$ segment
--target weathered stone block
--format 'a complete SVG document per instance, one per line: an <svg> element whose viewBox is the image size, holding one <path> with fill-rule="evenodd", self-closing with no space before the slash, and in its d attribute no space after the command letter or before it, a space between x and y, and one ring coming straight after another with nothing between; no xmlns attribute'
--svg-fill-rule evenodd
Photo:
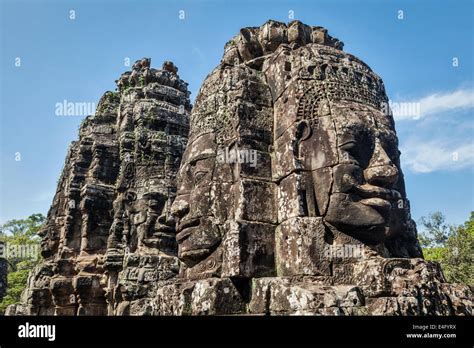
<svg viewBox="0 0 474 348"><path fill-rule="evenodd" d="M178 283L161 287L158 291L154 303L157 315L210 315L239 314L244 313L245 307L245 303L240 293L232 281L228 278L223 278L219 279L213 278L192 282Z"/></svg>
<svg viewBox="0 0 474 348"><path fill-rule="evenodd" d="M303 281L303 282L291 278L280 277L276 278L265 278L255 279L252 283L252 289L251 298L249 306L249 312L257 314L280 314L313 315L317 314L322 315L336 315L343 314L342 310L346 308L361 308L365 303L364 298L359 288L352 286L333 286L325 285L320 282Z"/></svg>
<svg viewBox="0 0 474 348"><path fill-rule="evenodd" d="M226 224L226 234L223 243L222 277L243 277L247 278L273 275L275 271L274 264L275 226L270 224L246 221L231 221Z"/></svg>
<svg viewBox="0 0 474 348"><path fill-rule="evenodd" d="M297 217L286 220L277 227L275 238L276 262L277 275L282 276L313 275L330 274L330 262L324 258L325 240L325 229L321 218L311 217Z"/></svg>
<svg viewBox="0 0 474 348"><path fill-rule="evenodd" d="M277 218L275 196L276 185L272 182L248 179L242 179L240 182L237 205L236 214L235 218L243 220L275 224L277 222Z"/></svg>
<svg viewBox="0 0 474 348"><path fill-rule="evenodd" d="M278 187L277 186L278 222L281 223L292 218L304 216L305 213L304 208L304 203L302 193L304 189L304 179L300 173L293 173L281 180L281 181Z"/></svg>

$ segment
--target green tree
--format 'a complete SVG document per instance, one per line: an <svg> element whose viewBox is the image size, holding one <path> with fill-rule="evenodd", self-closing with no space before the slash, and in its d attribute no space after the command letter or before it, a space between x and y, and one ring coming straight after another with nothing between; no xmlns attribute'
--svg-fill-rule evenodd
<svg viewBox="0 0 474 348"><path fill-rule="evenodd" d="M28 246L30 251L39 250L41 240L37 233L45 221L45 217L41 214L34 214L25 219L17 220L11 220L0 226L0 241L4 242L8 250L12 247L17 248ZM29 255L31 258L25 258L25 255L6 255L9 271L7 279L8 282L6 295L0 303L0 313L4 313L8 305L19 302L22 293L26 286L29 273L40 261L40 256L38 252L36 255Z"/></svg>
<svg viewBox="0 0 474 348"><path fill-rule="evenodd" d="M450 225L445 222L445 216L440 212L435 212L426 217L421 217L420 222L425 229L424 233L420 235L420 242L422 247L438 247L443 246L449 237L453 232L456 228L456 226Z"/></svg>
<svg viewBox="0 0 474 348"><path fill-rule="evenodd" d="M474 212L471 212L470 219L460 226L451 225L446 223L444 215L439 212L431 213L428 217L423 217L420 222L424 229L419 235L420 243L423 249L425 259L439 262L448 281L470 284L474 284L474 266L473 262L474 252Z"/></svg>
<svg viewBox="0 0 474 348"><path fill-rule="evenodd" d="M474 212L471 212L470 219L456 229L454 233L450 235L445 244L446 248L445 257L443 261L446 269L445 274L448 279L453 282L460 282L468 284L474 284Z"/></svg>
<svg viewBox="0 0 474 348"><path fill-rule="evenodd" d="M16 219L8 221L4 224L0 226L0 236L1 240L7 241L11 243L24 244L34 244L40 242L40 238L37 233L45 221L45 217L41 214L34 214L25 219L17 220Z"/></svg>

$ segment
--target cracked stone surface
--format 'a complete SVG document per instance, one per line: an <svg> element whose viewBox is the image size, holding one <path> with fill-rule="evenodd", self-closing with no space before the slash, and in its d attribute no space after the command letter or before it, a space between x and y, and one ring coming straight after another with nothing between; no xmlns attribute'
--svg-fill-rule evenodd
<svg viewBox="0 0 474 348"><path fill-rule="evenodd" d="M467 285L447 283L438 264L424 260L405 190L397 137L383 82L364 62L342 50L344 43L330 36L326 29L294 21L288 24L269 21L260 27L244 28L226 44L220 64L204 80L191 111L187 86L177 75L177 68L169 61L159 70L150 68L150 59L141 59L117 81L117 91L104 94L95 116L87 118L81 128L79 141L72 144L43 233L43 263L32 273L22 303L9 308L9 314L122 315L212 315L216 314L335 315L472 315L473 290Z"/></svg>

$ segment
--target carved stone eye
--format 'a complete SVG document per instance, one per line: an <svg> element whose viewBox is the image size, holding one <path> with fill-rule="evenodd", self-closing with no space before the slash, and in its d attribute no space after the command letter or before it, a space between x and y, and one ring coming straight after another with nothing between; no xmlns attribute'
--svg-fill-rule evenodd
<svg viewBox="0 0 474 348"><path fill-rule="evenodd" d="M196 171L198 172L194 173L194 183L195 185L199 184L200 181L206 176L207 172L208 171Z"/></svg>
<svg viewBox="0 0 474 348"><path fill-rule="evenodd" d="M356 147L357 145L355 141L354 140L350 140L340 145L340 148L346 151L353 151Z"/></svg>

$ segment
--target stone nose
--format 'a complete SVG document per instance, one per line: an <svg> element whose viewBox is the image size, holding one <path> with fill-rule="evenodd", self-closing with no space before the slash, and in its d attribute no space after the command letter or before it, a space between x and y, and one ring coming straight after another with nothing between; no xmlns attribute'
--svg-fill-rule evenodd
<svg viewBox="0 0 474 348"><path fill-rule="evenodd" d="M189 211L189 204L185 198L183 197L179 197L178 195L174 201L171 207L171 216L177 219L182 219Z"/></svg>
<svg viewBox="0 0 474 348"><path fill-rule="evenodd" d="M168 214L169 213L164 213L158 217L157 222L158 224L171 227L174 227L175 223L175 219L171 212Z"/></svg>
<svg viewBox="0 0 474 348"><path fill-rule="evenodd" d="M394 164L389 157L386 152L383 148L377 139L375 146L373 154L368 166L364 171L364 176L367 183L379 186L385 187L389 187L393 185L398 180L399 172L398 168Z"/></svg>
<svg viewBox="0 0 474 348"><path fill-rule="evenodd" d="M42 238L46 237L48 230L48 229L44 227L40 229L37 234Z"/></svg>

